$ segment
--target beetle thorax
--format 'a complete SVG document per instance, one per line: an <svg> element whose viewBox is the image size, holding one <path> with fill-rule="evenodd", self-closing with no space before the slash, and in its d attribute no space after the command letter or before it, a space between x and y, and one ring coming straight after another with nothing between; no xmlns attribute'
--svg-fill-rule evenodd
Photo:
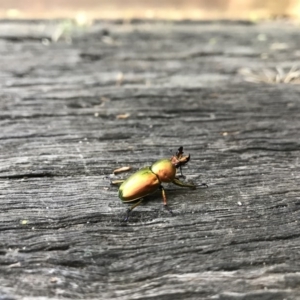
<svg viewBox="0 0 300 300"><path fill-rule="evenodd" d="M151 170L158 178L160 182L171 182L174 178L176 174L176 167L172 164L170 160L166 159L164 159L156 162L151 166Z"/></svg>

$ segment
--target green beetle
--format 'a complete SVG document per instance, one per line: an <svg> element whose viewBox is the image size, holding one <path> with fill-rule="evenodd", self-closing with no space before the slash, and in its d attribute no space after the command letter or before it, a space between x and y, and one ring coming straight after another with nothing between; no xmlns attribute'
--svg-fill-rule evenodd
<svg viewBox="0 0 300 300"><path fill-rule="evenodd" d="M111 184L120 184L119 191L119 198L125 203L136 202L128 209L125 221L127 221L130 213L134 208L141 204L144 197L154 192L158 189L161 189L164 206L172 215L172 211L168 208L166 195L163 186L161 185L163 182L167 183L171 182L179 186L193 189L197 188L194 184L190 184L182 182L176 176L176 172L179 167L181 174L182 178L183 176L181 167L190 160L190 155L186 156L183 155L183 147L181 146L176 153L176 154L169 159L162 159L149 166L143 168L138 171L125 180L115 181Z"/></svg>

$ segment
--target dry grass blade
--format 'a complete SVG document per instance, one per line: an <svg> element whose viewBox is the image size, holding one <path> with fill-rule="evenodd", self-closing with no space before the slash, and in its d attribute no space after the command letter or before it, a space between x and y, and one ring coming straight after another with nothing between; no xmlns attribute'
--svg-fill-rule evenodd
<svg viewBox="0 0 300 300"><path fill-rule="evenodd" d="M260 83L277 84L281 83L288 84L299 84L300 82L300 69L298 69L298 67L294 65L289 71L285 71L283 68L279 67L275 67L274 69L268 68L257 70L252 70L248 68L244 68L239 71L239 73L243 76L245 81L255 83Z"/></svg>

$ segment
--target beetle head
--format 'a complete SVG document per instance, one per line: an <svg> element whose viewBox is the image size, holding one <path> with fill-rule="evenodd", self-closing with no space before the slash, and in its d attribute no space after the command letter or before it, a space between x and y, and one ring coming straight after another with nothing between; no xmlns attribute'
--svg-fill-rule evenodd
<svg viewBox="0 0 300 300"><path fill-rule="evenodd" d="M190 159L190 155L186 156L183 155L183 148L181 145L175 155L171 157L171 163L177 168L178 168L183 165L187 163Z"/></svg>

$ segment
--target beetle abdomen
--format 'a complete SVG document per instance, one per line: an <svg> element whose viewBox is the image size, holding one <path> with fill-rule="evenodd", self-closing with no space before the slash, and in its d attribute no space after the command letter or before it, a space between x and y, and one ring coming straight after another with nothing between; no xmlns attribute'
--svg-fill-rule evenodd
<svg viewBox="0 0 300 300"><path fill-rule="evenodd" d="M119 197L122 201L127 202L133 201L152 193L157 190L160 185L160 183L157 177L150 169L150 167L145 167L133 174L128 179L123 182L119 189Z"/></svg>

